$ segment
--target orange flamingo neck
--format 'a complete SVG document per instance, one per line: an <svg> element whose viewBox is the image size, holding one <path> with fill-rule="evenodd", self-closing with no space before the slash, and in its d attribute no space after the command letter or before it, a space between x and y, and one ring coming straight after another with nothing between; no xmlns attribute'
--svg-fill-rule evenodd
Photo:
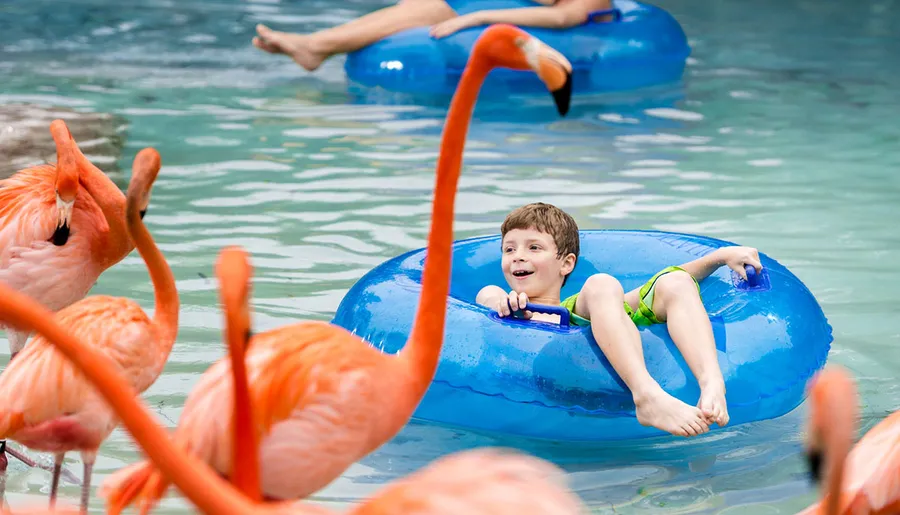
<svg viewBox="0 0 900 515"><path fill-rule="evenodd" d="M65 190L77 192L77 187L79 183L79 171L74 159L69 155L63 154L58 157L56 167L54 185L56 189L56 195L62 197Z"/></svg>
<svg viewBox="0 0 900 515"><path fill-rule="evenodd" d="M226 307L227 325L226 329L230 353L234 396L232 458L232 483L254 502L262 501L258 453L258 438L256 433L246 368L246 348L249 341L249 329L241 326L235 320L235 311Z"/></svg>
<svg viewBox="0 0 900 515"><path fill-rule="evenodd" d="M839 515L840 509L844 469L852 444L854 429L853 414L852 410L835 408L830 412L832 429L825 437L824 443L827 449L826 460L827 470L823 504L824 508L823 513L827 515Z"/></svg>
<svg viewBox="0 0 900 515"><path fill-rule="evenodd" d="M177 336L179 313L179 299L173 274L168 264L156 245L152 237L135 209L128 217L128 228L130 235L147 266L154 289L154 311L153 322L157 329L164 356L168 356Z"/></svg>
<svg viewBox="0 0 900 515"><path fill-rule="evenodd" d="M79 173L78 160L74 142L67 126L62 120L54 120L50 125L50 131L56 147L57 161L55 168L55 174L54 183L56 196L66 202L75 200L79 182Z"/></svg>
<svg viewBox="0 0 900 515"><path fill-rule="evenodd" d="M417 386L408 392L415 398L417 404L433 379L437 366L443 341L450 282L455 200L466 138L478 94L483 83L492 67L480 50L481 46L476 46L451 102L443 131L436 169L436 178L429 236L422 276L422 287L419 304L406 351L413 370Z"/></svg>
<svg viewBox="0 0 900 515"><path fill-rule="evenodd" d="M136 400L139 396L118 372L118 366L107 356L72 336L56 322L51 312L26 295L0 284L0 314L3 320L20 329L31 329L41 334L82 371L116 412L125 427L161 471L204 512L226 515L256 513L261 511L241 495L197 458L176 448L167 432L153 418L147 409Z"/></svg>
<svg viewBox="0 0 900 515"><path fill-rule="evenodd" d="M78 150L81 173L79 177L80 183L96 202L107 221L109 228L108 238L102 245L98 245L96 249L101 265L105 269L119 262L134 249L134 245L128 233L125 212L126 203L124 194L112 181L108 176L90 162Z"/></svg>

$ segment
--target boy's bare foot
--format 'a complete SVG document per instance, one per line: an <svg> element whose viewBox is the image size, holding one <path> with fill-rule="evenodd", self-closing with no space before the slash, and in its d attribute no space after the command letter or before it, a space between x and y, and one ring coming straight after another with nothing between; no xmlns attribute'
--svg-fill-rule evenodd
<svg viewBox="0 0 900 515"><path fill-rule="evenodd" d="M725 390L724 383L720 382L712 382L701 386L701 395L697 406L706 418L709 424L715 423L720 426L724 426L728 423L729 419L725 397Z"/></svg>
<svg viewBox="0 0 900 515"><path fill-rule="evenodd" d="M640 396L635 395L636 415L640 424L647 426L652 426L678 436L694 436L704 433L709 430L707 421L700 409L691 406L675 398L657 386L653 393Z"/></svg>
<svg viewBox="0 0 900 515"><path fill-rule="evenodd" d="M259 23L256 28L258 35L252 39L252 44L256 47L270 53L277 54L282 53L288 55L298 64L308 71L313 71L318 68L327 57L327 55L313 50L309 36L275 31Z"/></svg>

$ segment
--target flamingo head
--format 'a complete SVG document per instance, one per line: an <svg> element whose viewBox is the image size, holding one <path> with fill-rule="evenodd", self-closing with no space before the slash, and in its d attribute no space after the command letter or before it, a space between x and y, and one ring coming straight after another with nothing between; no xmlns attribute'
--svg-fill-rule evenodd
<svg viewBox="0 0 900 515"><path fill-rule="evenodd" d="M161 166L161 158L158 152L153 148L149 147L141 150L134 158L132 170L132 175L126 195L126 219L131 220L135 217L143 219L149 206L151 190Z"/></svg>
<svg viewBox="0 0 900 515"><path fill-rule="evenodd" d="M483 52L494 65L520 70L530 70L535 72L553 96L558 112L564 116L569 110L572 88L572 65L562 54L523 30L514 26L505 24L495 24L485 29L473 48L473 52Z"/></svg>
<svg viewBox="0 0 900 515"><path fill-rule="evenodd" d="M820 372L810 381L809 388L810 411L806 443L806 455L811 475L815 483L820 483L824 479L836 483L831 488L839 488L841 471L847 454L852 444L858 412L856 386L850 375L842 367L830 366Z"/></svg>
<svg viewBox="0 0 900 515"><path fill-rule="evenodd" d="M51 240L56 246L63 246L68 240L70 233L74 205L78 190L79 173L75 143L67 126L63 120L57 119L50 123L50 131L56 145L57 155L55 190L55 196L57 212L57 226Z"/></svg>
<svg viewBox="0 0 900 515"><path fill-rule="evenodd" d="M220 282L220 294L226 316L228 319L227 328L234 331L235 335L229 335L229 347L234 355L232 359L243 359L243 355L251 337L251 327L249 301L253 271L247 251L240 247L232 246L221 249L216 265L216 274Z"/></svg>

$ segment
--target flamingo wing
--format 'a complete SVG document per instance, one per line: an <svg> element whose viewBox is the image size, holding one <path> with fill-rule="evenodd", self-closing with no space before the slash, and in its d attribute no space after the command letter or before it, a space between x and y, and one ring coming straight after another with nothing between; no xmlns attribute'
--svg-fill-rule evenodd
<svg viewBox="0 0 900 515"><path fill-rule="evenodd" d="M272 330L253 336L245 356L255 426L260 436L260 459L264 492L272 498L299 498L318 489L321 482L328 483L371 445L369 420L371 408L375 406L372 365L386 356L339 328L322 322L306 322ZM222 359L203 375L186 402L175 435L175 441L227 477L231 470L233 392L230 359Z"/></svg>
<svg viewBox="0 0 900 515"><path fill-rule="evenodd" d="M565 486L561 469L546 461L520 453L495 449L477 449L457 453L441 458L420 470L391 484L366 502L350 512L351 515L385 515L399 513L414 515L503 515L507 514L528 515L570 515L588 513L580 498Z"/></svg>
<svg viewBox="0 0 900 515"><path fill-rule="evenodd" d="M847 513L900 513L900 410L887 417L867 432L852 450L845 465L843 510Z"/></svg>
<svg viewBox="0 0 900 515"><path fill-rule="evenodd" d="M48 242L57 228L57 213L54 182L56 174L55 166L43 165L24 170L0 182L0 268L6 268L7 263L22 249L31 249L35 242Z"/></svg>
<svg viewBox="0 0 900 515"><path fill-rule="evenodd" d="M891 514L900 513L900 412L895 412L877 424L854 446L847 458L845 466L839 513L844 514ZM812 515L824 513L821 502L816 502L796 515Z"/></svg>
<svg viewBox="0 0 900 515"><path fill-rule="evenodd" d="M251 399L257 425L266 431L279 422L291 417L298 411L317 403L340 404L349 395L363 394L368 398L353 398L360 404L376 402L372 369L387 357L342 328L323 322L304 322L269 331L256 337L251 341L247 357ZM345 419L342 423L353 423Z"/></svg>
<svg viewBox="0 0 900 515"><path fill-rule="evenodd" d="M37 336L0 375L0 390L7 400L0 412L0 431L5 433L91 408L109 410L97 407L100 398L92 385L63 354L41 336ZM152 325L143 310L134 302L123 298L93 295L58 312L55 317L61 325L68 328L74 336L94 346L112 358L138 391L152 383L154 371L147 366L146 349L152 346L154 337Z"/></svg>

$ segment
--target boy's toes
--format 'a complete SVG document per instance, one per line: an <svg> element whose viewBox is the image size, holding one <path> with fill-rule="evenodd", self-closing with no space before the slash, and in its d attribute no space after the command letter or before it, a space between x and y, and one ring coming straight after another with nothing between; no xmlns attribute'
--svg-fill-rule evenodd
<svg viewBox="0 0 900 515"><path fill-rule="evenodd" d="M698 406L703 414L708 423L715 423L721 426L727 424L729 418L727 411L724 388L722 385L715 385L708 388L701 388L701 394Z"/></svg>
<svg viewBox="0 0 900 515"><path fill-rule="evenodd" d="M688 405L659 389L656 395L652 395L636 400L635 406L637 419L643 425L649 425L678 436L694 436L707 431L708 424L701 410L696 407Z"/></svg>
<svg viewBox="0 0 900 515"><path fill-rule="evenodd" d="M706 423L705 419L700 418L691 422L691 425L694 430L694 435L699 435L707 432L709 428L708 424Z"/></svg>
<svg viewBox="0 0 900 515"><path fill-rule="evenodd" d="M728 424L730 420L730 418L727 412L723 413L720 413L717 419L717 423L721 426L724 426Z"/></svg>
<svg viewBox="0 0 900 515"><path fill-rule="evenodd" d="M728 412L723 406L717 405L713 412L713 416L711 420L717 424L721 427L726 425L729 420Z"/></svg>

